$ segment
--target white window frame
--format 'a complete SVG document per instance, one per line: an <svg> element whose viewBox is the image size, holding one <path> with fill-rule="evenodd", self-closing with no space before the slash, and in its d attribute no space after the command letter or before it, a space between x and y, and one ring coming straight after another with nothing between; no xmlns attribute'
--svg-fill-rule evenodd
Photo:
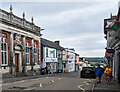
<svg viewBox="0 0 120 92"><path fill-rule="evenodd" d="M8 64L8 48L7 43L1 42L0 44L3 44L3 51L1 48L1 65L3 66L7 66ZM2 51L3 53L3 63L5 64L2 64ZM4 58L5 54L4 53L6 52L6 65L5 62L5 56ZM6 44L6 51L4 51L4 47L5 49L4 44ZM2 45L1 46L2 48Z"/></svg>
<svg viewBox="0 0 120 92"><path fill-rule="evenodd" d="M26 58L28 57L26 56L29 55L29 62L26 61L26 64L30 64L30 50L29 53L25 51ZM26 50L27 47L30 48L29 46L26 46L25 49ZM28 48L28 50L29 50L29 49ZM26 54L27 54L28 55L26 55Z"/></svg>
<svg viewBox="0 0 120 92"><path fill-rule="evenodd" d="M38 62L38 57L37 53L34 52L34 63L37 64ZM36 58L37 62L35 62L35 61L35 56L37 56L37 60ZM38 50L36 47L33 49L37 49Z"/></svg>

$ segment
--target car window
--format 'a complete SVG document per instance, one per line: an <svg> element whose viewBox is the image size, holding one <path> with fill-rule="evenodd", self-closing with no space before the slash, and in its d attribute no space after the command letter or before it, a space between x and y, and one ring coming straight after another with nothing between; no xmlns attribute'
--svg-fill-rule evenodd
<svg viewBox="0 0 120 92"><path fill-rule="evenodd" d="M93 70L93 68L91 67L83 67L83 70Z"/></svg>

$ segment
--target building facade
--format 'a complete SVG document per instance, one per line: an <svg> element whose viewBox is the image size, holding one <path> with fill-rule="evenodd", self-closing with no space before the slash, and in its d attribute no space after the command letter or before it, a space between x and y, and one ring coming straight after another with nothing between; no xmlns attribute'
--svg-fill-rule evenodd
<svg viewBox="0 0 120 92"><path fill-rule="evenodd" d="M41 31L40 27L36 26L33 22L33 16L30 22L25 19L25 13L23 13L23 18L21 18L13 14L12 9L12 5L10 8L10 12L4 11L5 10L0 10L1 19L2 21L0 25L1 45L1 59L2 73L4 74L8 73L18 75L25 74L29 73L27 71L35 70L37 71L40 67L39 62L40 64L40 29Z"/></svg>
<svg viewBox="0 0 120 92"><path fill-rule="evenodd" d="M65 49L67 53L67 57L66 55L67 59L66 68L68 71L69 72L75 71L75 50L74 49L66 48Z"/></svg>
<svg viewBox="0 0 120 92"><path fill-rule="evenodd" d="M75 71L78 71L79 69L80 64L79 63L79 54L75 53Z"/></svg>
<svg viewBox="0 0 120 92"><path fill-rule="evenodd" d="M47 67L51 67L53 71L54 72L58 72L60 70L61 72L61 68L62 56L62 49L64 48L61 47L55 42L42 38L41 39L41 59L43 67L41 68L45 68L47 65Z"/></svg>
<svg viewBox="0 0 120 92"><path fill-rule="evenodd" d="M119 81L120 83L120 22L119 24L120 20L120 7L118 8L118 12L117 16L112 16L111 14L111 18L107 19L104 20L104 32L106 36L107 42L106 54L105 54L108 60L107 60L109 65L111 66L113 71L112 74L115 80ZM109 24L110 21L111 23L111 24L113 23L114 25L111 25L113 26L107 24ZM114 27L115 24L117 26L115 27Z"/></svg>

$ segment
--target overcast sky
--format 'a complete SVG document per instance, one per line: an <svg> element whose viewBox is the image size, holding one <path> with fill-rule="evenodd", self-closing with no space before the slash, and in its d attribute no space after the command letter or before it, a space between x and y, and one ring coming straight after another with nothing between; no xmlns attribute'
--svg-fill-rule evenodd
<svg viewBox="0 0 120 92"><path fill-rule="evenodd" d="M77 53L80 54L80 57L100 57L104 56L105 53L106 41L104 37L104 31L103 27L104 19L110 17L110 13L113 13L111 14L116 15L118 10L118 2L79 2L75 3L66 2L68 3L62 2L63 3L57 2L32 2L16 2L9 3L11 2L5 3L2 2L2 9L3 9L9 12L9 6L12 5L13 7L13 13L18 16L21 17L22 17L22 13L25 12L27 21L31 21L31 20L32 15L34 18L34 23L38 26L42 27L42 28L46 30L42 31L43 36L42 37L53 41L58 40L60 40L60 44L62 47L69 48L74 48Z"/></svg>

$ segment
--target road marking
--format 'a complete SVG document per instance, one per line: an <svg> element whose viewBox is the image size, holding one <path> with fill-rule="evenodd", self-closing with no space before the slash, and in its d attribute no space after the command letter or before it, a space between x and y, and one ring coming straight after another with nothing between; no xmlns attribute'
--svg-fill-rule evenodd
<svg viewBox="0 0 120 92"><path fill-rule="evenodd" d="M85 82L83 82L87 85L89 85L89 83Z"/></svg>
<svg viewBox="0 0 120 92"><path fill-rule="evenodd" d="M31 87L33 88L23 89L26 90L31 90L35 89L35 87ZM22 92L22 91L21 90L21 92Z"/></svg>
<svg viewBox="0 0 120 92"><path fill-rule="evenodd" d="M81 87L84 85L78 85L78 88L82 90L84 92L85 92L85 89Z"/></svg>
<svg viewBox="0 0 120 92"><path fill-rule="evenodd" d="M24 81L25 80L21 81L23 84Z"/></svg>
<svg viewBox="0 0 120 92"><path fill-rule="evenodd" d="M46 78L48 78L47 76Z"/></svg>
<svg viewBox="0 0 120 92"><path fill-rule="evenodd" d="M54 83L54 80L52 80L50 81Z"/></svg>
<svg viewBox="0 0 120 92"><path fill-rule="evenodd" d="M42 84L40 84L41 89L42 88Z"/></svg>
<svg viewBox="0 0 120 92"><path fill-rule="evenodd" d="M61 78L58 78L58 80L61 80Z"/></svg>

